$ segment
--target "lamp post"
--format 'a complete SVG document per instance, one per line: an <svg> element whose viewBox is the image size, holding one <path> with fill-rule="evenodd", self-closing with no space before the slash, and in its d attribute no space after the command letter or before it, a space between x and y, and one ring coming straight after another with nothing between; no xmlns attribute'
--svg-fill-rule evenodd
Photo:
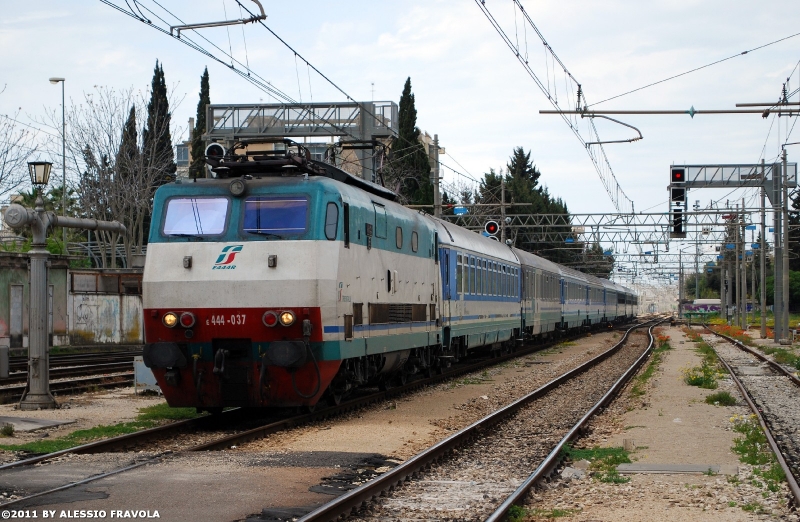
<svg viewBox="0 0 800 522"><path fill-rule="evenodd" d="M28 162L31 181L36 191L35 210L28 209L18 204L11 204L5 212L4 220L13 229L28 225L32 232L32 244L29 252L30 268L29 342L28 387L19 404L21 410L52 409L58 405L49 390L49 363L47 325L47 262L49 254L46 248L47 231L52 226L57 226L95 230L104 230L125 234L127 229L120 223L88 219L60 217L53 212L45 211L42 196L43 187L47 185L52 164L48 162Z"/></svg>
<svg viewBox="0 0 800 522"><path fill-rule="evenodd" d="M65 78L57 77L51 77L49 80L51 84L56 84L61 83L62 87L62 216L66 216L66 203L67 199L65 156L65 88ZM62 228L62 239L64 251L63 253L67 255L66 234L66 228Z"/></svg>
<svg viewBox="0 0 800 522"><path fill-rule="evenodd" d="M30 224L33 235L32 246L29 252L30 260L30 289L28 387L20 402L20 410L51 409L56 407L56 402L49 390L49 373L47 323L47 260L50 254L46 249L46 236L50 222L44 208L42 193L49 180L52 164L48 162L28 162L30 178L36 192L35 211L36 218Z"/></svg>

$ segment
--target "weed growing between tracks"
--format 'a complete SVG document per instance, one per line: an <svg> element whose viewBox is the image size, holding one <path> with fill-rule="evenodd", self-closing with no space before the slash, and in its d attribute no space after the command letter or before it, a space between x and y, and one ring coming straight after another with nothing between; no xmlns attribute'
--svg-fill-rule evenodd
<svg viewBox="0 0 800 522"><path fill-rule="evenodd" d="M627 483L631 478L620 476L616 469L619 464L626 463L631 463L628 453L621 447L596 447L589 449L577 449L565 444L561 453L572 461L587 460L591 462L589 469L593 472L592 476L601 482L618 484Z"/></svg>
<svg viewBox="0 0 800 522"><path fill-rule="evenodd" d="M765 490L761 493L763 498L769 498L772 494L780 492L779 484L785 480L785 475L769 445L765 434L755 415L735 415L730 419L733 424L734 431L743 435L734 439L734 445L732 449L738 455L740 461L753 466L751 473L747 478L750 485ZM750 502L741 506L743 510L759 513L762 511L762 506L756 502Z"/></svg>
<svg viewBox="0 0 800 522"><path fill-rule="evenodd" d="M660 332L656 332L657 335L656 340L657 346L652 352L651 358L644 371L635 377L635 383L632 387L630 393L632 397L640 397L646 393L646 385L655 373L659 366L662 360L662 354L671 349L669 342L670 336L661 335Z"/></svg>
<svg viewBox="0 0 800 522"><path fill-rule="evenodd" d="M193 418L198 416L194 408L171 408L165 403L138 409L140 410L135 421L106 425L101 425L88 429L75 431L66 436L52 439L43 439L22 444L0 444L0 450L25 452L31 454L45 454L70 448L97 440L131 433L164 424L164 420L173 421Z"/></svg>
<svg viewBox="0 0 800 522"><path fill-rule="evenodd" d="M711 404L717 406L732 406L737 403L736 398L726 391L722 391L706 396L705 401L707 404Z"/></svg>

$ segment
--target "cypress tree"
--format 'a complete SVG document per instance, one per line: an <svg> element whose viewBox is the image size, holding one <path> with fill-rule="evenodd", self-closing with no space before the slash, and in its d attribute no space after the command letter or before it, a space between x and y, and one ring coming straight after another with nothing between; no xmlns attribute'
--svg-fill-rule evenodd
<svg viewBox="0 0 800 522"><path fill-rule="evenodd" d="M206 173L204 157L205 148L203 143L202 136L206 129L206 108L210 103L210 98L209 75L206 67L201 79L199 98L195 123L195 128L193 129L191 147L191 157L192 159L189 172L191 177L205 177Z"/></svg>
<svg viewBox="0 0 800 522"><path fill-rule="evenodd" d="M419 140L420 132L416 125L417 115L414 95L411 91L410 76L405 83L399 104L398 135L393 144L392 148L394 169L399 172L403 179L400 184L400 194L411 204L433 204L433 185L430 179L431 168L428 156L423 145Z"/></svg>
<svg viewBox="0 0 800 522"><path fill-rule="evenodd" d="M143 132L143 151L146 156L146 165L155 171L154 181L157 186L168 182L173 179L177 168L175 161L170 131L171 117L163 68L157 60L151 86L151 98L148 104L147 124Z"/></svg>

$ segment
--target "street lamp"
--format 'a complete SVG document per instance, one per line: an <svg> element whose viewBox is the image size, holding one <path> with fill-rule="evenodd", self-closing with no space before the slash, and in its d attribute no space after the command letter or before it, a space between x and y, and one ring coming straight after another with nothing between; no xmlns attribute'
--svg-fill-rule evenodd
<svg viewBox="0 0 800 522"><path fill-rule="evenodd" d="M62 216L66 216L66 195L67 191L66 186L65 143L65 91L65 78L59 77L51 77L49 80L51 84L56 84L61 83L62 87ZM65 255L67 253L66 236L66 228L62 228L62 240Z"/></svg>
<svg viewBox="0 0 800 522"><path fill-rule="evenodd" d="M37 161L35 162L28 162L30 179L35 188L40 189L47 185L53 163Z"/></svg>

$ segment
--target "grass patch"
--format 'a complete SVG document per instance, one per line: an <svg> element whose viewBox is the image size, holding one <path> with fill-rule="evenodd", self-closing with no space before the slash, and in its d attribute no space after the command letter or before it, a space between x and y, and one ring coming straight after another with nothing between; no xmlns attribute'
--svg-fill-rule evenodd
<svg viewBox="0 0 800 522"><path fill-rule="evenodd" d="M730 393L726 391L722 391L706 396L705 401L706 403L719 406L732 406L736 404L736 399Z"/></svg>
<svg viewBox="0 0 800 522"><path fill-rule="evenodd" d="M800 369L800 358L796 354L783 348L767 346L760 346L761 351L767 355L772 355L776 363Z"/></svg>
<svg viewBox="0 0 800 522"><path fill-rule="evenodd" d="M761 493L766 498L780 490L779 484L785 480L785 475L770 447L763 431L755 415L745 416L734 415L731 419L734 431L742 435L734 439L733 452L739 455L740 461L755 466L752 471L752 475L748 478L753 486L767 490ZM755 503L753 509L747 509L744 504L741 508L747 511L761 510L760 505Z"/></svg>
<svg viewBox="0 0 800 522"><path fill-rule="evenodd" d="M137 421L169 420L183 420L195 418L199 416L195 408L191 407L177 408L172 408L166 402L138 409Z"/></svg>
<svg viewBox="0 0 800 522"><path fill-rule="evenodd" d="M0 449L8 451L18 451L33 454L41 454L54 452L88 443L94 441L131 433L160 425L166 420L172 421L193 418L199 416L194 408L170 408L166 403L140 408L136 420L129 422L98 426L88 429L75 431L63 437L51 439L42 439L22 444L0 445Z"/></svg>
<svg viewBox="0 0 800 522"><path fill-rule="evenodd" d="M4 423L0 428L0 436L5 437L13 437L15 429L14 428L13 424L8 423Z"/></svg>
<svg viewBox="0 0 800 522"><path fill-rule="evenodd" d="M559 342L555 347L556 348L564 348L569 347L576 346L576 342L570 341Z"/></svg>
<svg viewBox="0 0 800 522"><path fill-rule="evenodd" d="M662 335L657 338L657 347L652 351L652 355L644 371L635 377L635 381L630 393L634 397L639 397L645 394L645 388L647 383L656 372L662 360L662 354L671 349L669 342L669 336L662 340Z"/></svg>
<svg viewBox="0 0 800 522"><path fill-rule="evenodd" d="M704 360L701 366L684 369L682 370L684 382L689 385L693 386L697 386L704 389L716 389L718 385L716 379L716 375L717 371L715 367L711 366Z"/></svg>
<svg viewBox="0 0 800 522"><path fill-rule="evenodd" d="M597 447L589 449L577 449L565 444L562 452L566 457L573 461L582 460L587 460L591 462L589 469L594 472L593 476L601 482L619 484L630 482L630 478L626 477L620 476L616 469L619 464L626 463L631 463L628 453L621 447L609 447L605 448Z"/></svg>
<svg viewBox="0 0 800 522"><path fill-rule="evenodd" d="M564 517L570 517L580 512L580 509L561 509L555 508L550 510L546 510L538 508L527 511L527 515L535 517L544 518L548 520ZM520 521L524 519L516 519Z"/></svg>
<svg viewBox="0 0 800 522"><path fill-rule="evenodd" d="M524 508L518 505L514 505L509 508L508 515L508 522L522 522L526 517L527 519L528 511Z"/></svg>

